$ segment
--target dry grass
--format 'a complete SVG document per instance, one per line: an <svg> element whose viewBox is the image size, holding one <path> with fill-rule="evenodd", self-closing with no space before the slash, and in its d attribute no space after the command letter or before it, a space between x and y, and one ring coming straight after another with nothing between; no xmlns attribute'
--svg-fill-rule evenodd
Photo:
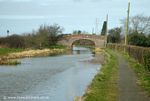
<svg viewBox="0 0 150 101"><path fill-rule="evenodd" d="M44 56L55 55L60 54L64 52L64 49L45 49L41 50L31 50L20 52L15 53L11 53L7 56L12 59L14 58L18 58L31 57L40 56Z"/></svg>
<svg viewBox="0 0 150 101"><path fill-rule="evenodd" d="M61 54L65 52L65 49L44 49L42 50L32 50L17 52L11 53L11 52L8 54L0 57L0 65L14 65L21 64L19 62L15 60L15 61L11 59L23 58L28 57L46 56L51 56Z"/></svg>

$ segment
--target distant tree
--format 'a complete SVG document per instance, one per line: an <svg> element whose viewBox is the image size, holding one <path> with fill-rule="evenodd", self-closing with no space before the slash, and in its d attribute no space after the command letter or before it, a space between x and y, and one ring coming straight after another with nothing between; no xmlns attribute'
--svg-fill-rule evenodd
<svg viewBox="0 0 150 101"><path fill-rule="evenodd" d="M129 26L129 31L128 40L129 44L134 45L148 47L150 46L149 44L150 44L149 38L148 34L150 33L150 16L146 16L139 14L141 15L135 15L137 16L130 17ZM122 20L123 28L124 29L126 29L126 19L124 19Z"/></svg>
<svg viewBox="0 0 150 101"><path fill-rule="evenodd" d="M24 35L23 35L25 42L25 47L28 48L35 48L39 46L37 45L35 39L36 41L36 36L34 32L31 34L32 33L28 33Z"/></svg>
<svg viewBox="0 0 150 101"><path fill-rule="evenodd" d="M131 18L131 26L133 31L135 32L142 33L146 33L144 34L149 33L150 33L150 17L145 16L141 15L137 15Z"/></svg>
<svg viewBox="0 0 150 101"><path fill-rule="evenodd" d="M57 43L58 39L62 36L59 36L62 34L63 28L62 28L58 25L56 24L54 24L49 26L45 25L41 25L39 29L38 30L38 31L31 33L33 34L28 34L24 36L24 37L26 41L25 40L26 47L40 48L45 47L52 45L58 44Z"/></svg>
<svg viewBox="0 0 150 101"><path fill-rule="evenodd" d="M38 46L39 48L44 47L48 45L48 30L47 26L43 25L45 26L40 26L40 27L36 33L35 38L35 42Z"/></svg>
<svg viewBox="0 0 150 101"><path fill-rule="evenodd" d="M136 16L130 17L129 26L129 33L131 33L135 32L147 34L150 33L150 16L145 16L141 14L137 15ZM126 29L126 19L122 19L121 22L123 25L123 29Z"/></svg>
<svg viewBox="0 0 150 101"><path fill-rule="evenodd" d="M7 30L7 36L9 36L9 32L11 31Z"/></svg>
<svg viewBox="0 0 150 101"><path fill-rule="evenodd" d="M80 30L75 30L74 29L73 34L82 34L82 31Z"/></svg>
<svg viewBox="0 0 150 101"><path fill-rule="evenodd" d="M109 43L119 43L121 41L121 37L120 34L122 29L120 28L122 27L117 27L109 30L109 34L107 40Z"/></svg>
<svg viewBox="0 0 150 101"><path fill-rule="evenodd" d="M106 35L106 32L107 28L106 30L107 25L107 21L104 21L101 33L101 35Z"/></svg>
<svg viewBox="0 0 150 101"><path fill-rule="evenodd" d="M57 42L59 38L58 36L61 34L62 34L63 28L56 24L48 26L47 25L48 37L48 43L49 45L53 45L57 44Z"/></svg>
<svg viewBox="0 0 150 101"><path fill-rule="evenodd" d="M13 35L6 37L0 38L0 44L5 45L8 47L13 48L25 48L25 42L23 37L19 35L13 34L15 35Z"/></svg>
<svg viewBox="0 0 150 101"><path fill-rule="evenodd" d="M54 24L49 26L45 25L41 25L39 29L37 30L39 31L33 31L32 33L28 33L23 35L14 35L8 36L4 38L0 38L0 44L10 47L15 48L37 48L46 47L52 45L56 45L58 41L58 38L59 40L62 36L61 33L62 35L63 28L56 24Z"/></svg>
<svg viewBox="0 0 150 101"><path fill-rule="evenodd" d="M65 35L72 35L70 34L60 34L57 36L59 41L60 40L63 38L64 38Z"/></svg>
<svg viewBox="0 0 150 101"><path fill-rule="evenodd" d="M147 41L147 47L150 47L150 34L148 34Z"/></svg>
<svg viewBox="0 0 150 101"><path fill-rule="evenodd" d="M75 30L71 33L76 34L78 33L77 30Z"/></svg>
<svg viewBox="0 0 150 101"><path fill-rule="evenodd" d="M148 38L142 33L134 32L130 34L128 38L129 38L128 41L129 44L131 45L135 45L140 46L147 47L148 43L147 44Z"/></svg>
<svg viewBox="0 0 150 101"><path fill-rule="evenodd" d="M81 34L83 32L80 30L78 30L78 34Z"/></svg>

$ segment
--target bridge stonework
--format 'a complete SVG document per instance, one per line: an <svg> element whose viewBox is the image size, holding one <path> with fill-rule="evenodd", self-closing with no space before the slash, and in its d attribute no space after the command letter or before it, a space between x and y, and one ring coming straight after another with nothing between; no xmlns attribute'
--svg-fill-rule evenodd
<svg viewBox="0 0 150 101"><path fill-rule="evenodd" d="M82 34L78 34L80 35L64 35L64 36L60 41L59 39L58 43L69 47L73 47L72 46L75 41L84 39L89 40L95 43L95 47L100 48L104 48L104 41L105 43L104 38L105 40L104 36L96 35Z"/></svg>

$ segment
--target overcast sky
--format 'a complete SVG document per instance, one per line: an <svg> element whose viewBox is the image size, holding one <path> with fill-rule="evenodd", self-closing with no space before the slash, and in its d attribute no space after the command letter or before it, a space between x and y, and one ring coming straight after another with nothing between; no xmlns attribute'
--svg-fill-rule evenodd
<svg viewBox="0 0 150 101"><path fill-rule="evenodd" d="M84 30L90 32L92 32L92 28L95 28L95 21L97 17L98 19L99 30L102 30L101 29L103 22L106 18L106 14L109 14L109 28L120 26L120 19L121 19L125 18L127 14L127 10L128 0L0 0L0 30L1 36L7 35L6 34L6 30L9 29L11 34L15 33L20 34L26 32L32 32L33 28L35 30L42 24L51 24L56 23L65 28L64 33L69 33L73 31L74 30ZM133 16L137 14L143 14L147 16L150 16L150 11L149 13L150 7L150 0L130 0L131 1L131 16Z"/></svg>

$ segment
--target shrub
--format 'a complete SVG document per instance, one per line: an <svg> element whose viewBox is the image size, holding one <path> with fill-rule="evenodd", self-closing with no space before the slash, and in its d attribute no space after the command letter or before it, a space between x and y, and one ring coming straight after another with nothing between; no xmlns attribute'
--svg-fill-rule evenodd
<svg viewBox="0 0 150 101"><path fill-rule="evenodd" d="M147 70L148 69L150 72L150 51L146 51L148 52L145 52L144 57L144 64Z"/></svg>

